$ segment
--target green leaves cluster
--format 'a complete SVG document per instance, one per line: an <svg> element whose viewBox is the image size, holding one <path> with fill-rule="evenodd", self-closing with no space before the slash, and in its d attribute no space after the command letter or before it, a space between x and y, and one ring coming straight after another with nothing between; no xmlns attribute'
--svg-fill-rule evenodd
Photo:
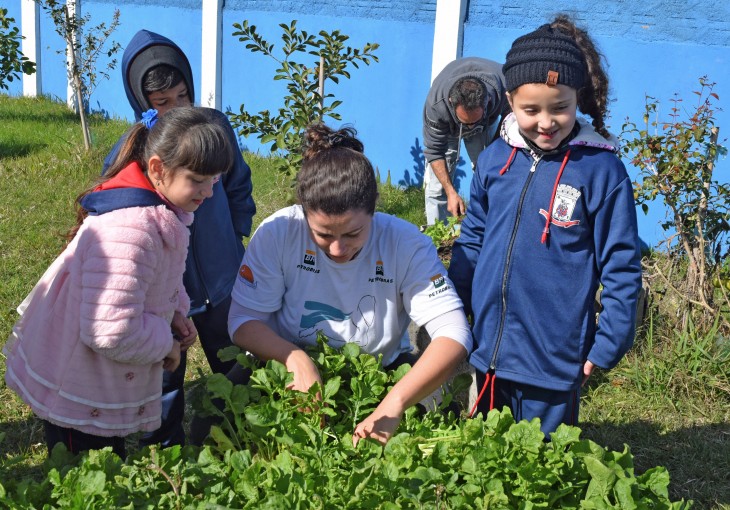
<svg viewBox="0 0 730 510"><path fill-rule="evenodd" d="M716 123L719 97L713 90L715 84L703 76L699 81L700 89L694 92L698 101L688 108L684 107L682 98L675 94L668 112L662 112L659 99L647 96L642 128L627 119L621 135L624 154L639 171L634 187L635 200L646 213L651 203L657 199L667 207L667 219L661 226L668 234L667 245L668 252L677 259L685 257L689 265L685 279L685 284L676 289L689 303L704 308L713 318L717 311L713 304L712 278L717 275L721 262L730 252L728 237L730 233L730 185L715 176L715 160L728 151L718 140L719 128Z"/></svg>
<svg viewBox="0 0 730 510"><path fill-rule="evenodd" d="M15 79L19 79L21 73L29 75L35 73L36 62L30 61L28 57L24 56L20 49L20 41L24 38L20 34L19 28L15 24L15 19L8 16L8 10L5 8L0 8L0 89L7 89L9 88L6 82L11 82Z"/></svg>
<svg viewBox="0 0 730 510"><path fill-rule="evenodd" d="M428 225L423 231L423 233L431 238L435 246L438 247L450 242L457 238L460 232L460 218L453 216L449 216L445 222L439 221L431 225Z"/></svg>
<svg viewBox="0 0 730 510"><path fill-rule="evenodd" d="M54 450L48 477L39 484L24 481L6 485L0 508L139 508L212 509L216 508L389 509L557 508L570 509L688 509L689 503L669 501L667 490L669 479L665 469L658 467L637 476L628 447L622 452L611 452L590 441L580 439L580 429L562 426L551 436L551 442L545 442L538 421L515 423L508 410L490 412L488 416L465 420L444 411L408 410L395 437L384 447L368 439L352 446L353 424L370 412L388 389L408 370L407 366L394 372L383 371L380 360L359 352L358 346L348 344L340 352L321 344L313 356L326 384L304 395L285 388L291 377L280 363L270 362L256 369L242 353L228 352L255 370L247 386L232 386L216 375L207 383L213 397L224 399L226 421L212 433L204 447L145 449L123 461L107 450L90 452L71 463L62 447Z"/></svg>
<svg viewBox="0 0 730 510"><path fill-rule="evenodd" d="M670 209L672 214L662 226L664 230L676 229L682 237L681 242L695 243L695 235L700 235L713 243L728 235L730 228L727 221L730 186L718 181L713 174L714 162L718 156L726 154L727 150L717 141L715 113L719 110L715 104L720 98L713 90L715 85L704 77L699 80L701 90L693 92L697 97L697 103L688 110L683 107L683 100L675 94L666 119L661 119L660 101L647 95L643 119L644 127L640 128L628 121L624 124L622 134L623 152L640 171L638 181L634 183L635 197L646 213L653 199L660 198Z"/></svg>
<svg viewBox="0 0 730 510"><path fill-rule="evenodd" d="M298 29L296 19L289 24L280 24L282 31L282 46L280 52L275 52L275 46L264 39L253 25L246 21L233 24L235 30L232 35L245 43L245 48L253 53L261 53L277 62L279 66L276 70L273 79L285 81L288 94L284 98L284 104L274 113L267 109L254 114L247 112L243 103L239 113L228 112L233 126L244 136L256 135L263 144L270 144L270 150L283 156L280 170L293 180L297 174L301 159L302 134L308 124L319 121L324 122L326 117L341 121L340 115L335 111L342 101L334 100L334 94L320 90L320 63L323 71L324 85L328 81L338 84L341 77L350 78L350 66L358 68L361 63L366 65L379 60L374 52L380 46L375 43L368 43L361 49L346 46L349 37L338 30L329 32L322 30L316 35Z"/></svg>
<svg viewBox="0 0 730 510"><path fill-rule="evenodd" d="M444 265L448 268L451 260L451 250L454 243L460 234L461 218L453 216L449 216L445 222L438 221L431 225L426 226L423 230L424 234L431 238L432 242L436 246L438 254Z"/></svg>

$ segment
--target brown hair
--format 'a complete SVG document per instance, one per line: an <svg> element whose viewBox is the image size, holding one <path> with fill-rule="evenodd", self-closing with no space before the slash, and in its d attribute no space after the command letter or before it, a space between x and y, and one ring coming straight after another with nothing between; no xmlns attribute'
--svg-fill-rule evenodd
<svg viewBox="0 0 730 510"><path fill-rule="evenodd" d="M568 15L560 14L550 23L551 27L571 36L581 50L585 59L588 75L588 79L583 87L579 89L577 94L579 110L593 119L592 125L598 133L608 139L609 134L605 126L605 118L608 113L608 103L609 81L603 65L604 56L597 49L587 32L577 27Z"/></svg>
<svg viewBox="0 0 730 510"><path fill-rule="evenodd" d="M356 138L355 128L347 127L335 130L321 123L309 125L305 132L304 138L302 166L297 177L297 193L300 203L305 211L311 210L330 215L340 215L350 211L364 211L368 214L374 214L378 193L374 170L370 162L363 153L364 147L361 141Z"/></svg>
<svg viewBox="0 0 730 510"><path fill-rule="evenodd" d="M173 173L182 168L202 176L209 176L227 172L234 163L234 153L225 130L216 120L210 110L191 107L181 107L172 109L158 119L151 129L140 122L134 124L128 131L114 161L106 173L90 187L79 195L76 200L77 222L66 237L71 240L88 214L79 203L81 199L103 183L113 178L132 162L138 163L144 172L147 173L147 163L152 156L156 155L162 160L165 170Z"/></svg>

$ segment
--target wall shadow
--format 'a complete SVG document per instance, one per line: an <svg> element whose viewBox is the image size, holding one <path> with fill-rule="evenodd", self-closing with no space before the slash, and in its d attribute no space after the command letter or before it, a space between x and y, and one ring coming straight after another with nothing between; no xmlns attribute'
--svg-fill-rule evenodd
<svg viewBox="0 0 730 510"><path fill-rule="evenodd" d="M89 108L89 115L97 115L103 117L104 120L108 120L111 118L110 114L108 110L104 109L99 101L96 101L97 105L96 108L92 107Z"/></svg>
<svg viewBox="0 0 730 510"><path fill-rule="evenodd" d="M454 173L452 181L457 190L459 190L460 194L468 196L468 190L462 189L461 182L466 176L466 172L465 168L470 165L466 165L466 160L460 156L457 162L457 167Z"/></svg>
<svg viewBox="0 0 730 510"><path fill-rule="evenodd" d="M425 162L423 154L423 148L421 145L418 137L416 137L413 144L410 148L410 152L413 162L412 171L407 169L405 170L403 179L398 182L399 186L410 187L416 187L421 188L423 185L423 180L425 169Z"/></svg>
<svg viewBox="0 0 730 510"><path fill-rule="evenodd" d="M423 187L423 183L425 170L425 160L422 146L418 137L416 137L413 144L410 148L410 154L414 163L413 164L412 170L405 170L403 179L398 182L399 185L405 187ZM467 176L465 169L466 165L466 160L460 155L452 181L458 190L464 195L464 191L460 186L461 180Z"/></svg>

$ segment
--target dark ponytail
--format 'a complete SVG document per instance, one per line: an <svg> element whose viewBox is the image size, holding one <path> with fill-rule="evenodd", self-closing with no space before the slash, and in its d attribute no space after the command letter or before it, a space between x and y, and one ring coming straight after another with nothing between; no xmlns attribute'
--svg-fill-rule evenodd
<svg viewBox="0 0 730 510"><path fill-rule="evenodd" d="M309 125L304 136L302 166L297 177L297 195L304 210L318 211L330 215L339 215L352 211L363 211L370 215L374 214L378 193L374 170L370 162L363 154L364 147L361 141L356 138L356 130L349 126L335 131L322 123Z"/></svg>
<svg viewBox="0 0 730 510"><path fill-rule="evenodd" d="M77 222L67 236L68 240L72 239L88 214L80 205L80 200L98 187L116 176L132 162L136 162L146 174L148 160L155 155L161 159L167 172L174 172L182 168L202 176L208 176L226 172L232 167L235 155L226 131L214 110L203 108L181 107L172 109L158 119L150 129L145 123L139 122L133 125L124 136L124 140L116 157L106 173L90 187L79 195L76 200Z"/></svg>

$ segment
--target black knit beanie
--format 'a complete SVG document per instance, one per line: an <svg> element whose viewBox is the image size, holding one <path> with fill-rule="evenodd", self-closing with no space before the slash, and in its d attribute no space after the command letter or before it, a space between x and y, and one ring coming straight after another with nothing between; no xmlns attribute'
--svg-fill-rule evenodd
<svg viewBox="0 0 730 510"><path fill-rule="evenodd" d="M530 83L545 83L549 85L563 84L578 90L586 83L587 73L585 59L581 50L571 36L546 24L532 32L520 37L514 41L502 69L508 91L512 91L523 84Z"/></svg>

